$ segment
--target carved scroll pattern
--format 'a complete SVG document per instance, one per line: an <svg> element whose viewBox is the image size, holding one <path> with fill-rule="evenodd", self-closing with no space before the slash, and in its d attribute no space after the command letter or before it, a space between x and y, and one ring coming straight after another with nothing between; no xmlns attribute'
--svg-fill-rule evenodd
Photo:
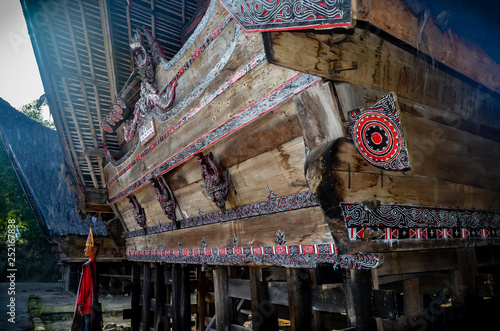
<svg viewBox="0 0 500 331"><path fill-rule="evenodd" d="M316 27L351 26L351 0L304 0L300 1L290 0L221 0L223 5L247 32L285 30Z"/></svg>

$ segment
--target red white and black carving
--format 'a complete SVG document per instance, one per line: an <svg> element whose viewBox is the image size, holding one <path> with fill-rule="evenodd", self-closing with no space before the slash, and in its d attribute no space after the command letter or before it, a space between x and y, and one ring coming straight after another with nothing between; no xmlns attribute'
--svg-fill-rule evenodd
<svg viewBox="0 0 500 331"><path fill-rule="evenodd" d="M205 214L198 208L200 212L199 216L186 219L179 221L182 229L237 220L289 211L319 206L312 192L307 191L292 195L268 200L213 213ZM173 231L177 228L171 222L158 225L147 228L149 234ZM128 238L142 236L147 232L143 229L127 232L124 237Z"/></svg>
<svg viewBox="0 0 500 331"><path fill-rule="evenodd" d="M373 269L379 267L383 262L383 256L374 253L368 254L353 254L339 255L334 243L281 246L264 246L242 247L237 246L230 248L207 248L206 243L202 240L202 249L196 249L148 250L140 250L126 251L127 259L131 261L200 264L206 263L213 265L244 265L248 263L274 265L286 267L307 268L314 268L320 263L325 263L332 264L334 268L351 269Z"/></svg>
<svg viewBox="0 0 500 331"><path fill-rule="evenodd" d="M231 180L228 170L224 171L220 165L215 161L213 159L213 155L211 152L205 156L201 153L197 153L196 156L201 166L202 179L203 179L208 194L211 198L221 210L225 210L225 201L226 201L229 188L229 183Z"/></svg>
<svg viewBox="0 0 500 331"><path fill-rule="evenodd" d="M198 9L189 22L182 28L181 33L181 42L184 43L193 33L195 29L202 20L206 13L208 9L211 2L210 0L205 0L201 7L199 8Z"/></svg>
<svg viewBox="0 0 500 331"><path fill-rule="evenodd" d="M388 170L402 170L410 167L410 163L404 131L401 122L396 97L394 93L390 93L378 101L371 107L364 111L358 108L349 112L349 120L347 124L348 138L352 140L360 154L372 165Z"/></svg>
<svg viewBox="0 0 500 331"><path fill-rule="evenodd" d="M160 178L152 178L151 181L152 184L155 189L157 199L165 215L173 222L177 229L180 227L180 223L177 221L176 217L175 210L177 206L177 202L174 195L172 191L168 185L163 178L159 177Z"/></svg>
<svg viewBox="0 0 500 331"><path fill-rule="evenodd" d="M282 30L291 30L311 28L342 27L351 27L351 0L304 0L300 1L290 0L221 0L221 2L226 9L241 26L247 32L271 31Z"/></svg>
<svg viewBox="0 0 500 331"><path fill-rule="evenodd" d="M143 119L150 119L153 109L158 109L162 111L167 111L172 104L175 95L176 81L168 85L160 92L157 90L158 86L155 77L155 63L160 64L163 52L159 45L144 28L146 34L151 52L147 50L144 44L144 40L138 29L131 41L130 47L133 49L136 64L142 81L141 86L140 98L135 105L132 120L127 121L123 129L124 139L127 143L134 138L138 126Z"/></svg>
<svg viewBox="0 0 500 331"><path fill-rule="evenodd" d="M395 205L383 205L374 209L365 208L364 204L352 203L341 203L341 207L351 240L366 238L367 231L378 233L377 239L389 240L400 239L462 239L474 237L487 238L500 238L500 212L490 212L479 210L468 210L444 208L436 208Z"/></svg>
<svg viewBox="0 0 500 331"><path fill-rule="evenodd" d="M141 34L139 28L131 39L130 47L133 51L134 55L134 59L143 85L150 84L152 87L157 88L157 83L155 77L155 70L154 65L149 52L146 49L143 38Z"/></svg>
<svg viewBox="0 0 500 331"><path fill-rule="evenodd" d="M132 204L134 217L138 225L143 228L146 229L146 217L145 212L141 205L139 203L134 195L130 195L126 197L128 198L130 203Z"/></svg>
<svg viewBox="0 0 500 331"><path fill-rule="evenodd" d="M284 246L286 243L285 237L285 233L280 230L278 230L278 232L276 234L277 240L275 241L278 246Z"/></svg>
<svg viewBox="0 0 500 331"><path fill-rule="evenodd" d="M113 133L113 128L120 124L127 115L127 111L128 109L127 105L124 100L120 98L116 98L107 117L105 121L101 126L104 131L109 133Z"/></svg>
<svg viewBox="0 0 500 331"><path fill-rule="evenodd" d="M143 83L141 86L140 98L135 105L133 120L126 121L126 125L123 129L124 136L124 140L128 142L134 138L138 126L144 118L149 119L151 114L154 109L159 109L165 112L171 105L174 98L175 86L167 85L163 92L158 94L158 90L154 88L146 89Z"/></svg>
<svg viewBox="0 0 500 331"><path fill-rule="evenodd" d="M147 30L144 26L143 30L144 29L145 34L149 49L153 60L156 67L162 64L162 60L166 59L166 57L163 51L161 46L159 44L152 36Z"/></svg>

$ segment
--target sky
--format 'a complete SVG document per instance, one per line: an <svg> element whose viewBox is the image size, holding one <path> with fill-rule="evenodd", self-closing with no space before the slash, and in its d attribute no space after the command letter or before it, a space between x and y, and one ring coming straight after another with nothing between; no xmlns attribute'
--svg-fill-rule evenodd
<svg viewBox="0 0 500 331"><path fill-rule="evenodd" d="M13 107L18 109L23 105L39 98L44 92L43 87L30 40L27 28L23 15L21 5L19 0L2 0L0 6L0 68L3 79L0 80L0 97L10 103ZM48 117L48 109L45 109L44 117Z"/></svg>

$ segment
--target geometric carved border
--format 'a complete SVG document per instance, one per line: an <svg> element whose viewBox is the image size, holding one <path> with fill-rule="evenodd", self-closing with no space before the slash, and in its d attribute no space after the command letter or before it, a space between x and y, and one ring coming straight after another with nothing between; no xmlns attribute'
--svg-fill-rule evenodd
<svg viewBox="0 0 500 331"><path fill-rule="evenodd" d="M500 212L489 212L482 210L471 210L447 208L436 208L386 204L373 209L365 208L364 204L354 203L341 203L341 208L351 240L362 239L367 235L366 231L374 232L379 231L377 236L372 238L389 240L398 239L463 239L477 236L483 238L491 238L500 237Z"/></svg>
<svg viewBox="0 0 500 331"><path fill-rule="evenodd" d="M278 1L260 0L221 0L221 2L226 9L246 32L278 31L314 28L341 27L351 27L351 0L303 0L299 1L293 0L282 0Z"/></svg>
<svg viewBox="0 0 500 331"><path fill-rule="evenodd" d="M295 245L285 246L270 246L219 248L184 249L168 250L138 250L127 251L127 259L131 261L176 263L222 265L244 265L249 263L301 268L314 268L320 263L324 263L333 264L334 268L353 269L371 269L379 267L383 263L383 258L378 254L352 254L338 255L336 245L331 243L328 244Z"/></svg>

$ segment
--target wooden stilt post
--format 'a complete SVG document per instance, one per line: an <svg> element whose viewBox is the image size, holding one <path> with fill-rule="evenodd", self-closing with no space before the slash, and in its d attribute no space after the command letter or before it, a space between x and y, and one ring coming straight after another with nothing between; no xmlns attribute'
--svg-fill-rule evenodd
<svg viewBox="0 0 500 331"><path fill-rule="evenodd" d="M419 284L419 278L414 278L403 281L403 295L404 315L409 316L414 315L420 313L423 309L423 301L420 297Z"/></svg>
<svg viewBox="0 0 500 331"><path fill-rule="evenodd" d="M233 313L232 303L231 299L228 294L228 281L227 266L217 266L213 272L214 282L215 301L216 323L216 327L217 331L231 331L232 312Z"/></svg>
<svg viewBox="0 0 500 331"><path fill-rule="evenodd" d="M155 287L154 291L155 301L155 319L154 324L155 330L161 331L162 330L166 330L164 321L163 312L163 306L165 302L165 295L164 272L164 265L157 264L155 276Z"/></svg>
<svg viewBox="0 0 500 331"><path fill-rule="evenodd" d="M131 321L131 329L134 331L139 331L140 313L140 307L139 303L141 291L140 280L140 269L138 263L133 263L132 268L132 279L131 308L132 312Z"/></svg>
<svg viewBox="0 0 500 331"><path fill-rule="evenodd" d="M252 327L254 331L267 330L278 330L278 321L275 307L269 302L268 295L268 288L267 283L262 281L260 275L261 268L257 266L250 266L249 269L250 283L252 318Z"/></svg>
<svg viewBox="0 0 500 331"><path fill-rule="evenodd" d="M200 331L206 330L205 329L206 302L205 300L206 290L206 277L205 273L199 265L198 270L198 275L197 298L197 306L198 310L197 323L197 330Z"/></svg>
<svg viewBox="0 0 500 331"><path fill-rule="evenodd" d="M463 305L464 312L474 307L476 302L476 294L477 292L476 287L477 265L476 253L474 247L469 247L463 256L457 269L451 279L450 290L452 297L452 304L458 303ZM464 252L464 249L456 249L457 261L458 261Z"/></svg>
<svg viewBox="0 0 500 331"><path fill-rule="evenodd" d="M316 311L312 310L313 318L313 322L314 330L322 330L323 328L323 322L320 311ZM310 269L311 284L314 285L318 285L317 278L317 270L316 268L314 269Z"/></svg>
<svg viewBox="0 0 500 331"><path fill-rule="evenodd" d="M182 264L174 264L172 270L172 327L173 331L179 331L190 330L190 303L189 280L189 276L186 265Z"/></svg>
<svg viewBox="0 0 500 331"><path fill-rule="evenodd" d="M169 331L171 328L172 306L171 308L172 290L172 270L173 264L167 264L164 273L165 295L164 315L165 321L165 329Z"/></svg>
<svg viewBox="0 0 500 331"><path fill-rule="evenodd" d="M142 331L149 331L149 327L151 326L152 322L150 316L151 316L150 312L151 304L151 289L152 291L151 282L151 269L149 263L144 263L143 270L143 301L142 308L143 312L142 325Z"/></svg>
<svg viewBox="0 0 500 331"><path fill-rule="evenodd" d="M288 298L291 326L291 330L301 331L302 330L312 330L312 304L311 295L310 274L308 269L288 268L287 269Z"/></svg>
<svg viewBox="0 0 500 331"><path fill-rule="evenodd" d="M377 328L374 316L373 302L372 279L370 270L348 270L346 279L344 281L344 287L346 298L346 306L349 326L355 327L357 331L363 331L376 330Z"/></svg>

